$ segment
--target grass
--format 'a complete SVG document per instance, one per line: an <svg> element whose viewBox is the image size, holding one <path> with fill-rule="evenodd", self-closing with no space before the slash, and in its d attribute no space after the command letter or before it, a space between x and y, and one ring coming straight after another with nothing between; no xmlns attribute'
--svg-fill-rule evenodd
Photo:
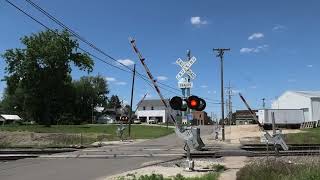
<svg viewBox="0 0 320 180"><path fill-rule="evenodd" d="M237 180L258 180L256 179L263 180L320 180L320 166L319 162L308 162L296 164L290 163L285 162L281 160L261 160L253 163L249 164L242 168L240 170L237 174Z"/></svg>
<svg viewBox="0 0 320 180"><path fill-rule="evenodd" d="M125 177L119 177L118 180L129 180L127 179L134 180L217 180L219 176L219 174L217 173L209 173L204 175L196 177L185 177L180 174L179 174L174 177L164 177L163 175L159 174L144 175L137 177L133 174L129 174Z"/></svg>
<svg viewBox="0 0 320 180"><path fill-rule="evenodd" d="M20 132L24 132L47 133L74 133L81 134L79 133L85 134L89 133L102 134L109 134L109 140L117 139L116 134L117 125L55 125L50 127L46 127L39 125L11 125L9 126L1 126L0 131ZM150 139L159 137L167 135L172 133L175 131L171 128L168 129L164 127L149 126L139 125L133 125L131 128L131 139ZM125 136L128 135L126 130Z"/></svg>
<svg viewBox="0 0 320 180"><path fill-rule="evenodd" d="M311 128L313 129L309 129L301 130L304 132L298 133L288 134L284 135L284 140L285 138L286 143L295 144L319 144L320 142L320 128Z"/></svg>
<svg viewBox="0 0 320 180"><path fill-rule="evenodd" d="M0 148L11 147L57 147L75 145L88 145L98 141L103 141L120 140L116 133L117 125L55 125L50 127L46 127L39 125L9 125L0 127L0 132L6 132L6 133L7 139L0 135ZM131 128L131 139L149 139L156 138L170 134L174 132L174 129L170 128L153 126L133 125ZM123 136L125 139L128 138L128 127ZM31 142L25 143L24 139L26 139ZM10 143L6 143L9 141L7 140L10 139ZM15 141L11 140L14 139Z"/></svg>
<svg viewBox="0 0 320 180"><path fill-rule="evenodd" d="M212 164L211 166L210 164L208 168L213 170L217 172L222 172L226 170L226 167L224 165L218 164Z"/></svg>

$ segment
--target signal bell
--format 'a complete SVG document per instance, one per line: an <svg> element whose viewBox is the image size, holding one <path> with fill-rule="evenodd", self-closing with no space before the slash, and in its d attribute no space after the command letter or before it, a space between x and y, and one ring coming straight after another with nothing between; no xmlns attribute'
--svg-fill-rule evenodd
<svg viewBox="0 0 320 180"><path fill-rule="evenodd" d="M171 97L170 104L171 108L175 110L186 111L188 107L197 111L202 111L204 110L206 106L206 102L203 99L196 96L191 96L187 99L183 99L180 97L176 96L172 98Z"/></svg>

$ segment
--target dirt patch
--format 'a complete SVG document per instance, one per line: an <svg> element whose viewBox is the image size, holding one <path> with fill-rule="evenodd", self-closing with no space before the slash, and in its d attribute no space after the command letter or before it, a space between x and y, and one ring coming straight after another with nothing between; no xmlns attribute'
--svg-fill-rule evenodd
<svg viewBox="0 0 320 180"><path fill-rule="evenodd" d="M258 143L260 142L260 138L263 134L263 132L259 129L258 125L245 125L229 126L225 126L225 142L221 143L223 144L227 143L232 144L251 143ZM284 129L283 131L282 129L282 134L297 133L303 132L299 129ZM204 136L205 142L209 142L213 140L213 136L214 135ZM221 130L220 128L219 136L219 140L221 140ZM267 131L271 133L273 132L271 131Z"/></svg>
<svg viewBox="0 0 320 180"><path fill-rule="evenodd" d="M173 177L179 174L183 175L185 177L194 177L203 175L207 173L212 172L209 167L216 165L224 165L227 169L226 171L222 172L219 179L226 180L231 180L236 179L236 172L246 164L250 160L246 157L224 157L220 158L208 158L194 159L195 167L195 171L190 171L192 172L185 171L186 163L185 159L164 163L157 165L138 169L126 172L111 176L101 178L98 180L115 180L119 177L125 177L129 174L133 174L137 177L142 175L161 174L165 177Z"/></svg>
<svg viewBox="0 0 320 180"><path fill-rule="evenodd" d="M26 146L30 147L39 146L56 146L63 145L67 146L71 145L90 144L100 138L97 138L97 135L85 134L86 135L67 133L44 133L22 132L9 132L3 131L5 132L0 132L0 145L3 147L17 147L21 146L22 147Z"/></svg>

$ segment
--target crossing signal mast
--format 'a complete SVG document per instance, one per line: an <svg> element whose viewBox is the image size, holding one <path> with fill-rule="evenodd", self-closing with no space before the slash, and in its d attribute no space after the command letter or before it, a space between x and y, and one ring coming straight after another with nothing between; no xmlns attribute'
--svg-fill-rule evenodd
<svg viewBox="0 0 320 180"><path fill-rule="evenodd" d="M129 40L134 51L137 55L146 72L161 100L165 107L166 111L170 113L170 118L175 125L175 132L177 136L185 141L185 146L187 153L187 158L188 166L187 170L193 170L194 166L194 162L191 160L190 149L191 147L197 150L201 150L205 146L200 136L200 129L191 127L183 127L178 123L170 112L171 111L160 90L156 80L153 77L148 67L145 62L145 59L140 52L136 46L134 39L130 38ZM170 102L170 106L181 110L184 105L186 104L192 108L202 110L205 108L205 101L195 96L190 96L187 101L183 100L181 97L177 97L177 96L172 98ZM181 76L187 71L190 76L194 75L193 71L188 70L191 66L190 64L186 64L180 59L181 66L185 67L182 71ZM168 119L167 121L167 127L168 125ZM188 83L184 85L189 85Z"/></svg>

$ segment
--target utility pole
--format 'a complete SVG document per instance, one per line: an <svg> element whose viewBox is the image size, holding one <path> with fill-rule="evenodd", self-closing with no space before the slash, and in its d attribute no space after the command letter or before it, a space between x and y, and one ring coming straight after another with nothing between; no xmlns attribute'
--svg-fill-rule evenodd
<svg viewBox="0 0 320 180"><path fill-rule="evenodd" d="M229 80L229 85L230 86L226 87L227 91L227 96L228 98L226 103L227 107L226 106L227 110L227 113L228 117L229 125L231 125L232 115L232 96L233 96L232 92L232 88Z"/></svg>
<svg viewBox="0 0 320 180"><path fill-rule="evenodd" d="M191 94L191 88L186 88L186 98L188 98ZM191 50L187 50L187 58L189 62L191 58ZM186 114L184 114L188 116L191 112L190 108L187 108ZM187 118L187 125L191 125L193 120L190 122ZM191 79L189 75L187 75L187 79L188 77L187 82L189 83Z"/></svg>
<svg viewBox="0 0 320 180"><path fill-rule="evenodd" d="M130 104L129 119L129 123L128 134L130 138L131 135L131 130L132 114L132 110L133 98L134 88L135 78L136 68L136 64L134 64L133 72L132 81L131 96Z"/></svg>
<svg viewBox="0 0 320 180"><path fill-rule="evenodd" d="M224 52L226 51L230 51L230 48L214 48L213 51L218 53L217 54L216 57L219 57L221 62L221 109L222 125L222 138L223 142L225 140L225 136L224 121L224 90L223 73L223 60Z"/></svg>
<svg viewBox="0 0 320 180"><path fill-rule="evenodd" d="M263 98L262 99L262 106L264 110L265 108L265 100L267 99Z"/></svg>
<svg viewBox="0 0 320 180"><path fill-rule="evenodd" d="M92 122L91 122L93 125L94 117L94 110L93 97L91 99L92 113Z"/></svg>

